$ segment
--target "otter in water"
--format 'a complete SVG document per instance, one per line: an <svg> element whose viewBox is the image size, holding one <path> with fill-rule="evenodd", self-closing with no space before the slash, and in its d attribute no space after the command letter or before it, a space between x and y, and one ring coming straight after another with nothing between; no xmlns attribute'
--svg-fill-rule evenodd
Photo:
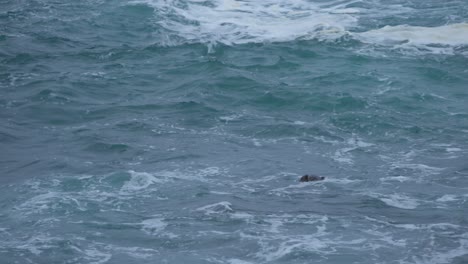
<svg viewBox="0 0 468 264"><path fill-rule="evenodd" d="M310 175L305 175L300 178L300 182L301 182L318 181L323 180L326 178L322 176Z"/></svg>

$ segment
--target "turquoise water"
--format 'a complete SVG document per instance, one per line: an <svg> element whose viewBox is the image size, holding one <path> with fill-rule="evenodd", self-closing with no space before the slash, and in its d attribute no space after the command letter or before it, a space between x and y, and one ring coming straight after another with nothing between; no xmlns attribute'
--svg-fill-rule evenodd
<svg viewBox="0 0 468 264"><path fill-rule="evenodd" d="M96 0L74 1L30 0L26 1L0 1L0 263L370 263L468 263L468 2L464 0L445 1L397 0L386 1L228 0L186 1L168 0L116 1ZM298 183L298 179L307 172L327 177L321 182Z"/></svg>

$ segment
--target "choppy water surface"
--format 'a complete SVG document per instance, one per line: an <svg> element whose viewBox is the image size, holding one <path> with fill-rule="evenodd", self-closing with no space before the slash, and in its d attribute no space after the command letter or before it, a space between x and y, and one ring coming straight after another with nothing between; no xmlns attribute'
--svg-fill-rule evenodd
<svg viewBox="0 0 468 264"><path fill-rule="evenodd" d="M468 3L464 0L443 1L395 0L390 1L224 0L53 1L47 0L9 1L0 2L0 263L309 263L468 263ZM323 182L299 183L298 178L305 172L327 176Z"/></svg>

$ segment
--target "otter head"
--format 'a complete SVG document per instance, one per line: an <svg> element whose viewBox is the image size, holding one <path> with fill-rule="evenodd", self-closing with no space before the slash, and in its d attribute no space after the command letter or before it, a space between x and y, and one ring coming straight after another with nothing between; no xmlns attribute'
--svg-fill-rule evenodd
<svg viewBox="0 0 468 264"><path fill-rule="evenodd" d="M323 180L326 178L322 176L309 175L305 175L300 178L300 182L301 182L318 181Z"/></svg>
<svg viewBox="0 0 468 264"><path fill-rule="evenodd" d="M309 176L307 175L305 175L300 178L300 182L308 182L309 180Z"/></svg>

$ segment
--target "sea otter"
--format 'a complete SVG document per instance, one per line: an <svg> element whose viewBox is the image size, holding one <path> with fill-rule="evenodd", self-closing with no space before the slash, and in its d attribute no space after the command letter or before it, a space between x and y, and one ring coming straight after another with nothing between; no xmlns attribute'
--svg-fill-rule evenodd
<svg viewBox="0 0 468 264"><path fill-rule="evenodd" d="M326 178L322 176L311 175L307 175L307 174L305 175L300 178L300 182L301 182L318 181L323 180Z"/></svg>

